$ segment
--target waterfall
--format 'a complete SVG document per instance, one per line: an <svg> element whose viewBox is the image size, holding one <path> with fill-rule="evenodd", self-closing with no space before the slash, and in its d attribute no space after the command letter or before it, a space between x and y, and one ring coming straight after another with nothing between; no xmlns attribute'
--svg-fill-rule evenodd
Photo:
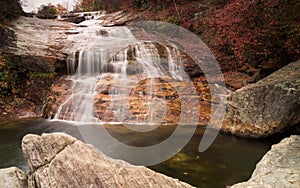
<svg viewBox="0 0 300 188"><path fill-rule="evenodd" d="M93 110L94 86L96 81L96 77L98 74L103 62L105 62L107 58L107 53L104 51L99 51L96 49L89 48L87 49L81 49L79 52L78 63L76 63L77 59L76 57L77 53L72 53L72 58L69 59L69 63L70 71L68 72L72 72L75 70L75 66L77 67L76 72L73 76L73 80L72 95L60 106L58 111L54 119L71 120L71 121L88 122L95 121L93 114Z"/></svg>
<svg viewBox="0 0 300 188"><path fill-rule="evenodd" d="M56 120L64 120L80 122L116 122L145 123L149 124L154 123L160 123L166 114L166 108L163 97L157 97L158 87L157 78L172 80L178 82L188 81L188 77L185 73L182 65L179 51L176 47L155 42L147 41L137 41L134 37L129 29L125 27L105 28L100 26L94 27L83 28L84 31L78 39L82 41L69 53L68 62L68 70L73 83L71 96L61 104L54 118ZM130 96L141 102L141 106L136 109L138 112L132 113L132 108L129 104ZM87 38L87 35L91 36L94 35L93 40ZM105 34L99 36L99 32ZM137 94L132 94L136 90ZM105 102L109 100L109 104ZM96 101L101 101L102 103Z"/></svg>
<svg viewBox="0 0 300 188"><path fill-rule="evenodd" d="M94 106L95 84L98 76L102 71L107 72L106 62L112 57L115 52L121 49L133 40L134 38L128 28L121 28L116 31L113 29L106 29L99 26L97 27L92 27L90 31L82 34L82 38L85 39L87 34L93 33L95 35L97 40L90 43L83 44L75 47L74 51L70 52L67 62L69 75L73 83L71 96L62 104L60 106L54 118L56 120L64 120L80 122L97 122L98 120L94 114ZM108 33L110 33L106 36L98 36L99 29ZM114 65L112 72L118 72L118 67Z"/></svg>

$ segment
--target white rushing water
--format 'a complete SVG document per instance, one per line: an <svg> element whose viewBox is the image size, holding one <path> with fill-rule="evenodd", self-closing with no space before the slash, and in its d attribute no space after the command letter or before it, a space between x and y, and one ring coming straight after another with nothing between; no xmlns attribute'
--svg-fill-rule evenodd
<svg viewBox="0 0 300 188"><path fill-rule="evenodd" d="M115 52L120 50L135 40L129 29L125 27L116 28L106 28L88 23L91 25L86 28L78 28L79 34L75 36L69 36L72 37L76 37L79 42L75 45L74 50L69 54L68 63L68 67L70 78L73 81L72 94L60 107L54 119L75 121L80 122L92 122L97 121L93 113L94 103L95 85L97 77L108 60L112 57Z"/></svg>
<svg viewBox="0 0 300 188"><path fill-rule="evenodd" d="M123 89L113 88L110 92L112 96L128 96L132 85L136 84L142 79L149 78L153 81L154 78L167 76L176 80L181 81L187 80L187 77L181 65L181 61L178 57L178 51L175 47L167 46L163 46L167 54L166 59L162 59L157 44L159 43L137 41L131 32L127 27L113 27L107 28L100 26L102 20L89 20L80 24L85 25L89 27L80 27L75 30L79 34L70 35L69 37L78 41L74 46L73 51L70 51L68 59L68 67L70 78L73 82L72 93L70 97L60 106L54 118L56 120L64 120L80 122L98 122L103 120L98 118L94 111L94 98L97 93L95 87L97 80L101 79L105 79L107 74L113 77L116 83L121 84ZM163 107L156 101L152 99L152 86L151 81L147 86L150 93L148 101L148 109L150 117L146 120L137 118L137 124L141 121L144 123L156 123L158 109ZM128 100L121 100L117 97L113 99L111 104L118 122L124 122L128 117ZM129 77L127 71L129 59L134 59L143 68L139 77ZM167 65L162 63L162 61L168 63ZM158 114L163 117L166 114ZM131 57L127 56L131 53Z"/></svg>

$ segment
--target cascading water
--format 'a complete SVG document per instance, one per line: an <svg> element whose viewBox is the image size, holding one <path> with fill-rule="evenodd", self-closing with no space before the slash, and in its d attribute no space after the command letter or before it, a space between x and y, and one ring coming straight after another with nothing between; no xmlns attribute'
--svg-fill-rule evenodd
<svg viewBox="0 0 300 188"><path fill-rule="evenodd" d="M134 40L134 38L128 29L124 27L117 30L113 29L106 29L99 26L93 26L95 27L84 28L81 35L77 39L83 42L76 46L75 45L75 50L70 53L68 60L68 70L70 75L70 79L73 81L72 94L59 108L54 118L56 120L64 120L80 122L93 122L98 121L93 112L94 106L95 82L96 84L97 77L104 67L106 63L112 56L116 50L119 50ZM99 35L99 32L104 32L108 35Z"/></svg>
<svg viewBox="0 0 300 188"><path fill-rule="evenodd" d="M122 59L127 61L123 61L121 74L115 78L117 83L122 83L123 87L119 88L117 84L114 90L120 95L127 96L126 100L119 100L118 97L113 98L112 103L115 109L115 114L118 121L132 123L161 124L167 110L166 108L164 99L162 99L163 96L157 98L157 91L161 89L157 80L159 78L166 79L173 79L173 81L189 81L188 77L183 70L180 60L178 57L178 51L175 47L165 46L156 42L151 42L138 42L132 45L123 51L126 53L117 54L120 55L124 54ZM142 113L134 117L130 111L130 107L128 104L129 99L132 94L131 90L139 90L138 93L139 97L135 97L135 99L143 98L144 103L140 105L145 106L147 113L141 116ZM139 69L134 73L130 73L130 66ZM159 50L165 51L165 58L161 55ZM138 86L143 84L145 89L134 89L140 87ZM133 57L127 57L129 53ZM145 81L144 85L142 82Z"/></svg>
<svg viewBox="0 0 300 188"><path fill-rule="evenodd" d="M158 78L176 80L177 82L188 81L189 77L184 72L179 55L179 50L175 47L161 44L157 42L142 42L136 40L129 29L125 27L118 27L106 28L90 24L88 28L80 28L80 37L77 36L81 41L69 55L68 62L70 77L73 81L72 94L59 108L54 119L81 122L116 122L145 123L149 124L154 123L160 123L166 114L166 106L164 105L161 97L157 97L159 90L156 83ZM141 107L137 109L138 112L133 113L129 97L134 90L138 90L134 100L141 101ZM109 100L109 105L102 101ZM145 89L134 89L141 87ZM97 107L94 106L97 102Z"/></svg>
<svg viewBox="0 0 300 188"><path fill-rule="evenodd" d="M94 121L93 114L93 108L94 86L96 81L96 77L98 74L101 67L101 62L105 62L106 56L105 52L99 52L94 49L89 48L85 49L81 49L79 53L78 64L75 62L77 58L76 57L77 53L73 53L73 56L69 63L71 65L70 70L74 70L74 66L78 67L75 74L73 77L73 81L72 94L60 107L54 119L73 120L71 121L87 122Z"/></svg>

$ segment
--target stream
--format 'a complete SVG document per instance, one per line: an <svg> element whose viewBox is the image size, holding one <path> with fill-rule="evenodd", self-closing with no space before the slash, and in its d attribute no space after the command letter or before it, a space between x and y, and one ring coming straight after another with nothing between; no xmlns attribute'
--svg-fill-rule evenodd
<svg viewBox="0 0 300 188"><path fill-rule="evenodd" d="M272 144L277 143L280 139L276 138L265 140L255 140L243 139L221 134L219 134L209 149L202 153L198 153L198 147L205 128L198 127L190 141L180 152L168 160L159 164L153 166L149 166L150 169L179 179L197 187L223 187L249 179L254 169L256 164L270 148ZM59 121L51 121L43 119L20 119L22 120L9 121L0 123L0 148L1 152L0 159L0 168L6 168L11 166L15 166L28 171L28 166L23 157L21 149L21 141L23 136L29 133L38 134L56 132L65 132L79 139L84 140L81 135L77 125ZM108 126L104 126L109 133L122 142L131 145L151 145L156 143L167 137L173 130L172 126L163 126L158 128L158 131L151 134L140 135L120 125L112 125ZM136 159L126 159L122 152L118 152L117 146L110 145L105 147L110 148L111 153L103 152L114 158L123 159L129 161L133 161ZM101 135L98 137L104 146L106 141L101 140ZM92 125L93 129L101 125ZM187 131L190 129L189 126L185 126Z"/></svg>

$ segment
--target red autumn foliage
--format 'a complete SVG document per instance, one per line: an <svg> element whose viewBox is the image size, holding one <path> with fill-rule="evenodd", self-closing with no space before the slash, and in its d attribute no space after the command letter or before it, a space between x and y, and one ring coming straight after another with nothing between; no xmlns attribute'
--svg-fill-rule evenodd
<svg viewBox="0 0 300 188"><path fill-rule="evenodd" d="M106 10L110 12L120 10L122 3L126 1L120 0L82 0L78 2L76 6L75 11L91 11L102 10Z"/></svg>
<svg viewBox="0 0 300 188"><path fill-rule="evenodd" d="M213 17L209 21L209 25L213 27L215 31L215 36L213 48L215 52L220 60L230 57L231 61L237 62L237 66L242 65L246 63L256 68L269 69L279 68L284 65L300 58L300 36L298 10L299 12L299 4L294 0L289 1L285 0L253 0L249 1L241 0L235 0L219 9L217 9Z"/></svg>
<svg viewBox="0 0 300 188"><path fill-rule="evenodd" d="M79 3L77 4L75 9L77 10L75 11L91 11L93 10L93 6L94 0L82 0L81 2L77 2Z"/></svg>

